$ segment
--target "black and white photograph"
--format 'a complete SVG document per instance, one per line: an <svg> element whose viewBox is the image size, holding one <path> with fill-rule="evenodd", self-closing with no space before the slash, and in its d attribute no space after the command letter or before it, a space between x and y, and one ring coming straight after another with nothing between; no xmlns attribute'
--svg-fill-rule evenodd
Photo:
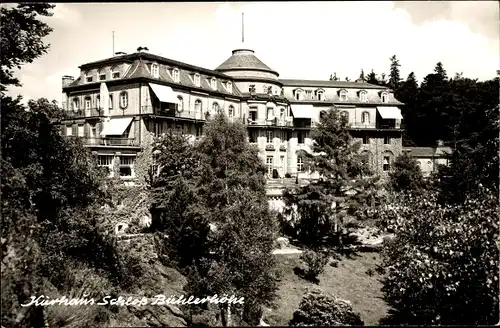
<svg viewBox="0 0 500 328"><path fill-rule="evenodd" d="M499 188L500 84L500 6L498 1L365 1L203 2L25 2L0 4L1 212L1 328L170 327L500 325L500 192Z"/></svg>

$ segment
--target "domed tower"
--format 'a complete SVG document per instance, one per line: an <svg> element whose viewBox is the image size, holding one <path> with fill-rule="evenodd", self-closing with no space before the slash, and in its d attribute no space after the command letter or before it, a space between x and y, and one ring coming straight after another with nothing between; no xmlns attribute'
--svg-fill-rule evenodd
<svg viewBox="0 0 500 328"><path fill-rule="evenodd" d="M232 51L232 55L215 70L232 77L240 91L244 93L268 94L279 95L281 94L282 84L278 79L279 74L270 68L254 55L254 51L250 49L240 48Z"/></svg>

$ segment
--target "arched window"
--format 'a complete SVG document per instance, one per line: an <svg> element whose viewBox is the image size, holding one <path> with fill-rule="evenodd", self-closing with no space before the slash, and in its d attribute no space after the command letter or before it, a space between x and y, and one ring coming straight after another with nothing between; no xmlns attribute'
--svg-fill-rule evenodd
<svg viewBox="0 0 500 328"><path fill-rule="evenodd" d="M90 110L91 108L91 98L89 97L85 97L84 102L85 110Z"/></svg>
<svg viewBox="0 0 500 328"><path fill-rule="evenodd" d="M324 100L324 91L322 90L318 90L317 93L317 99L321 101Z"/></svg>
<svg viewBox="0 0 500 328"><path fill-rule="evenodd" d="M100 82L101 81L106 79L106 72L104 68L100 68L102 69L99 69L98 73L99 77Z"/></svg>
<svg viewBox="0 0 500 328"><path fill-rule="evenodd" d="M201 100L197 99L195 102L195 110L197 113L201 112L202 107L202 103Z"/></svg>
<svg viewBox="0 0 500 328"><path fill-rule="evenodd" d="M72 103L73 109L74 111L78 111L80 109L79 104L79 99L75 97L74 99L73 97L73 101Z"/></svg>
<svg viewBox="0 0 500 328"><path fill-rule="evenodd" d="M367 92L363 90L362 91L361 90L359 94L360 98L360 101L363 102L367 102Z"/></svg>
<svg viewBox="0 0 500 328"><path fill-rule="evenodd" d="M212 106L212 109L213 113L218 113L220 109L219 108L219 104L216 102L214 102Z"/></svg>
<svg viewBox="0 0 500 328"><path fill-rule="evenodd" d="M180 74L179 69L175 68L172 71L172 75L174 82L179 82L180 78Z"/></svg>
<svg viewBox="0 0 500 328"><path fill-rule="evenodd" d="M233 117L234 115L234 106L232 105L230 105L228 109L228 115L229 117Z"/></svg>
<svg viewBox="0 0 500 328"><path fill-rule="evenodd" d="M128 105L128 93L125 91L124 91L120 93L120 108L122 109L126 109Z"/></svg>
<svg viewBox="0 0 500 328"><path fill-rule="evenodd" d="M301 91L303 90L297 89L299 90L295 90L295 99L297 100L301 100L302 96L302 92Z"/></svg>
<svg viewBox="0 0 500 328"><path fill-rule="evenodd" d="M182 112L184 109L184 105L183 98L180 96L178 96L178 112Z"/></svg>
<svg viewBox="0 0 500 328"><path fill-rule="evenodd" d="M231 93L232 93L232 82L228 81L226 85L227 87L227 91Z"/></svg>
<svg viewBox="0 0 500 328"><path fill-rule="evenodd" d="M347 91L343 90L340 93L340 100L342 101L346 101L348 100L347 95Z"/></svg>
<svg viewBox="0 0 500 328"><path fill-rule="evenodd" d="M381 94L382 102L387 103L389 100L389 94L386 92L384 92Z"/></svg>
<svg viewBox="0 0 500 328"><path fill-rule="evenodd" d="M87 83L89 83L93 82L93 78L92 71L89 71L85 72L85 78Z"/></svg>
<svg viewBox="0 0 500 328"><path fill-rule="evenodd" d="M196 73L195 75L194 73L194 84L198 87L200 87L201 83L200 85L201 77L200 79L200 74Z"/></svg>
<svg viewBox="0 0 500 328"><path fill-rule="evenodd" d="M369 112L366 111L362 113L362 123L364 124L366 124L370 123L370 116Z"/></svg>
<svg viewBox="0 0 500 328"><path fill-rule="evenodd" d="M215 89L213 90L217 89L217 82L215 78L211 78L211 85L212 89Z"/></svg>
<svg viewBox="0 0 500 328"><path fill-rule="evenodd" d="M158 78L159 76L159 65L155 63L151 64L151 73L154 78Z"/></svg>

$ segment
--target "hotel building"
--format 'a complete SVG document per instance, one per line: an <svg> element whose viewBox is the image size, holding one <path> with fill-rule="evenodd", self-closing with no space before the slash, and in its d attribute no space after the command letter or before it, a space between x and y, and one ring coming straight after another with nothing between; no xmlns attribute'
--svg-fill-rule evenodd
<svg viewBox="0 0 500 328"><path fill-rule="evenodd" d="M81 65L79 77L63 76L62 81L62 106L67 115L63 122L62 135L83 138L84 144L97 155L99 165L112 169L114 158L120 158L120 174L125 181L133 181L135 176L134 166L135 158L148 133L159 136L170 128L191 135L194 140L203 134L204 124L216 113L222 111L233 121L243 122L247 126L249 142L257 144L261 158L267 167L270 181L287 176L303 178L309 177L303 162L296 152L302 149L308 150L311 144L309 132L319 120L322 112L334 106L347 116L353 138L362 143L361 151L367 154L372 168L381 175L388 171L392 161L402 152L401 102L394 98L393 92L387 88L362 82L305 80L299 79L280 79L278 73L260 61L251 49L238 49L233 51L231 56L216 69L206 69L155 55L138 48L137 52L130 54L118 53L114 57Z"/></svg>

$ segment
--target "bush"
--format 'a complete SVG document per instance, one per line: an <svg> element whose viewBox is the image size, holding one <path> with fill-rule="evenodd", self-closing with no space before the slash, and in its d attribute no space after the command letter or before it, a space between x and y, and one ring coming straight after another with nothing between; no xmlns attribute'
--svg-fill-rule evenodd
<svg viewBox="0 0 500 328"><path fill-rule="evenodd" d="M291 178L291 175L288 173L286 173L285 176L285 178Z"/></svg>
<svg viewBox="0 0 500 328"><path fill-rule="evenodd" d="M321 291L315 290L305 296L300 303L299 308L294 312L292 320L289 323L290 326L302 326L306 325L311 326L353 325L364 325L359 313L355 312L349 302L344 300L325 295Z"/></svg>
<svg viewBox="0 0 500 328"><path fill-rule="evenodd" d="M301 255L300 259L306 263L307 267L306 273L306 277L312 280L317 279L317 276L323 272L325 267L328 262L329 258L328 254L320 252L316 252L311 250L306 250Z"/></svg>
<svg viewBox="0 0 500 328"><path fill-rule="evenodd" d="M451 206L437 203L438 195L434 193L416 196L400 195L397 205L391 204L380 209L380 214L394 226L395 236L391 242L384 244L383 255L387 276L383 282L383 290L387 303L395 309L387 323L419 325L432 324L446 325L450 324L471 325L496 323L498 319L498 300L499 252L495 242L498 237L498 195L482 189L478 194L470 195L465 202Z"/></svg>

